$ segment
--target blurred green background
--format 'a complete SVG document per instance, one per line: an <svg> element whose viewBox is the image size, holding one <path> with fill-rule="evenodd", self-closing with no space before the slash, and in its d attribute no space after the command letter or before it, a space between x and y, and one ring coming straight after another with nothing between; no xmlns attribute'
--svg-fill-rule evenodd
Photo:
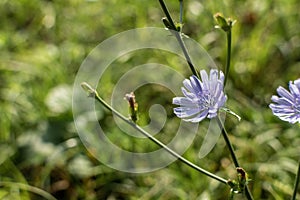
<svg viewBox="0 0 300 200"><path fill-rule="evenodd" d="M0 152L0 199L80 199L194 199L205 200L228 199L229 187L212 180L179 162L175 162L166 168L158 171L139 175L120 172L109 168L97 161L82 144L76 132L72 114L72 85L81 63L91 50L104 40L120 32L135 28L148 27L163 27L161 20L164 15L157 1L141 0L1 0L0 5ZM271 96L279 85L286 87L289 80L300 78L300 2L296 0L261 1L257 0L228 0L224 1L184 0L184 25L183 32L203 45L217 64L222 69L226 59L225 36L223 32L214 28L215 23L213 16L217 11L238 20L233 30L232 66L227 92L229 98L227 105L243 118L239 123L234 117L227 117L226 125L242 166L248 171L251 180L250 187L255 199L289 199L293 186L300 149L300 127L283 122L273 116L268 106ZM204 137L203 132L209 121L205 121L200 124L199 132L193 144L184 156L200 166L225 178L235 179L235 170L222 138L208 156L202 159L198 159L198 152ZM114 85L125 69L141 63L154 62L163 63L180 70L187 76L191 74L187 64L155 52L134 55L114 63L113 73L109 72L103 86L98 88L105 97L109 96ZM169 119L164 129L157 137L167 143L179 122L172 113L172 94L158 87L149 85L150 89L140 89L136 94L140 106L142 123L146 123L148 106L154 103L165 105ZM111 123L111 114L99 106L101 126L110 131L109 137L124 148L129 148L134 140L137 150L142 152L147 148L158 148L146 139L140 146L138 141L122 132ZM175 0L165 0L174 19L179 20L179 2ZM240 194L235 199L245 199ZM120 65L125 66L121 71Z"/></svg>

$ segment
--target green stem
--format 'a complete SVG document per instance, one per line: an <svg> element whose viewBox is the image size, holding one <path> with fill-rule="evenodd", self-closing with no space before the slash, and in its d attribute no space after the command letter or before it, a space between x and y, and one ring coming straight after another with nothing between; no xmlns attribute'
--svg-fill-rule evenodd
<svg viewBox="0 0 300 200"><path fill-rule="evenodd" d="M200 78L199 75L194 66L192 63L191 59L186 48L184 43L181 37L179 32L175 31L174 30L175 34L175 35L177 39L182 50L188 64L193 74L199 78Z"/></svg>
<svg viewBox="0 0 300 200"><path fill-rule="evenodd" d="M193 65L190 57L181 36L180 32L178 32L174 22L164 2L164 0L159 0L161 7L167 18L170 25L170 28L172 32L175 36L182 50L186 60L192 72L195 76L199 77L199 75L195 69L194 65Z"/></svg>
<svg viewBox="0 0 300 200"><path fill-rule="evenodd" d="M180 16L179 21L182 25L183 21L183 0L179 0L180 4Z"/></svg>
<svg viewBox="0 0 300 200"><path fill-rule="evenodd" d="M232 36L231 32L231 28L226 32L227 38L227 56L226 63L225 74L224 87L224 89L228 78L230 68L231 56L231 36L232 38L231 34Z"/></svg>
<svg viewBox="0 0 300 200"><path fill-rule="evenodd" d="M232 145L228 136L228 134L222 122L221 121L220 117L218 115L217 120L218 124L222 132L223 137L227 146L228 146L230 153L234 163L235 167L240 167L238 160L236 156Z"/></svg>
<svg viewBox="0 0 300 200"><path fill-rule="evenodd" d="M299 159L297 174L296 175L294 187L293 195L291 199L292 200L296 200L296 197L299 183L300 179L300 161Z"/></svg>
<svg viewBox="0 0 300 200"><path fill-rule="evenodd" d="M238 160L235 154L234 149L232 145L228 136L228 134L222 122L221 121L219 116L218 115L217 120L218 124L221 130L223 137L228 148L230 152L230 154L236 168L240 167ZM253 200L253 198L247 185L245 187L245 194L248 200Z"/></svg>
<svg viewBox="0 0 300 200"><path fill-rule="evenodd" d="M159 4L160 2L161 7L167 18L169 23L171 24L169 25L173 28L171 29L176 31L176 27L174 22L171 16L169 11L168 10L168 9L165 4L163 0L159 0Z"/></svg>
<svg viewBox="0 0 300 200"><path fill-rule="evenodd" d="M137 125L120 113L113 108L108 104L100 97L95 89L91 88L91 86L86 83L81 84L83 88L84 89L89 92L89 96L94 98L106 108L116 115L118 117L131 126L148 138L155 143L164 149L169 153L179 160L187 165L192 168L208 176L209 177L214 179L222 183L227 184L227 180L224 179L220 177L205 170L191 162L186 159L171 149L163 143L154 137L143 129Z"/></svg>

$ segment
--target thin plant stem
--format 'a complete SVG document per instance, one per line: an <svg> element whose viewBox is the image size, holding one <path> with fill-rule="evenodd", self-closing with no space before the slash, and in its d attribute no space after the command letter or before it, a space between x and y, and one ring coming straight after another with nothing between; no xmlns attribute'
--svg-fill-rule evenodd
<svg viewBox="0 0 300 200"><path fill-rule="evenodd" d="M217 121L222 133L224 139L226 144L227 145L231 155L232 159L234 163L235 167L240 167L238 160L236 156L232 145L228 136L228 134L223 124L220 119L220 117L217 117Z"/></svg>
<svg viewBox="0 0 300 200"><path fill-rule="evenodd" d="M221 121L219 115L217 118L217 121L222 133L222 135L229 150L231 157L236 168L239 168L240 166L240 165L234 151L234 149L228 136L228 134L222 122ZM227 56L226 61L225 72L224 89L228 78L230 68L231 56L231 44L232 36L231 29L234 22L230 21L229 24L229 29L225 31L227 36ZM248 200L253 200L252 194L251 193L246 183L245 188L245 194Z"/></svg>
<svg viewBox="0 0 300 200"><path fill-rule="evenodd" d="M296 200L296 197L299 183L300 179L300 160L299 160L297 173L296 176L294 185L294 189L293 194L291 200Z"/></svg>
<svg viewBox="0 0 300 200"><path fill-rule="evenodd" d="M183 0L179 0L180 4L180 14L179 21L182 25L183 21Z"/></svg>
<svg viewBox="0 0 300 200"><path fill-rule="evenodd" d="M159 0L159 2L163 11L165 14L167 18L169 23L173 30L176 30L176 27L174 22L171 16L169 11L164 2L164 0Z"/></svg>
<svg viewBox="0 0 300 200"><path fill-rule="evenodd" d="M193 64L189 55L186 47L182 39L181 34L177 29L173 20L164 2L164 0L159 0L161 7L167 18L170 25L170 28L172 32L175 36L182 50L186 60L192 72L195 76L199 77L199 75L196 70Z"/></svg>
<svg viewBox="0 0 300 200"><path fill-rule="evenodd" d="M196 71L191 61L190 57L182 39L180 34L177 30L173 20L164 2L164 0L159 0L159 2L168 20L172 30L173 30L175 35L184 54L187 62L188 63L193 74L199 77L199 75ZM234 162L236 168L240 166L236 157L232 146L230 141L226 130L222 123L221 124L220 118L217 119L218 123L221 130L226 143L230 151L231 156ZM227 56L225 74L224 86L225 86L228 76L230 67L231 51L231 28L227 33ZM253 198L251 194L247 185L245 187L245 193L248 200L253 200Z"/></svg>
<svg viewBox="0 0 300 200"><path fill-rule="evenodd" d="M214 179L222 183L227 184L227 180L224 179L216 175L205 170L191 162L186 159L174 151L166 145L154 137L139 126L137 125L131 120L127 118L123 115L117 111L108 104L100 97L95 89L91 88L91 86L86 83L81 83L82 87L89 92L89 96L94 98L106 108L109 110L122 120L128 124L148 138L155 143L164 149L173 156L185 164L194 169L204 174L209 177Z"/></svg>
<svg viewBox="0 0 300 200"><path fill-rule="evenodd" d="M225 73L224 87L224 89L226 84L228 77L230 68L231 56L231 40L232 36L231 32L231 28L226 32L227 38L227 56L226 60Z"/></svg>
<svg viewBox="0 0 300 200"><path fill-rule="evenodd" d="M230 152L230 154L236 168L240 167L238 160L235 154L234 149L232 145L228 136L228 134L222 122L221 121L219 115L217 118L217 121L222 133L222 135L228 148ZM245 187L245 194L248 200L253 200L253 198L247 185Z"/></svg>

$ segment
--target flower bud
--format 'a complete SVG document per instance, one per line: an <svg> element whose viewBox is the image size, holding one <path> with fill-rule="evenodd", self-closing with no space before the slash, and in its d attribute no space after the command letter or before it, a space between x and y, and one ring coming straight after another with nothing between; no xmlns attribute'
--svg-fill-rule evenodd
<svg viewBox="0 0 300 200"><path fill-rule="evenodd" d="M95 89L92 88L88 83L84 82L82 82L81 85L82 88L87 92L89 97L91 97L95 95L96 93Z"/></svg>
<svg viewBox="0 0 300 200"><path fill-rule="evenodd" d="M124 99L128 101L129 107L130 117L133 122L136 123L137 119L138 121L137 113L138 109L138 105L135 99L135 96L133 92L130 93L125 95Z"/></svg>
<svg viewBox="0 0 300 200"><path fill-rule="evenodd" d="M216 28L220 28L226 32L230 31L232 27L236 21L234 19L234 22L231 18L227 18L227 19L220 13L216 13L214 16L214 17L216 20L218 25L215 26Z"/></svg>

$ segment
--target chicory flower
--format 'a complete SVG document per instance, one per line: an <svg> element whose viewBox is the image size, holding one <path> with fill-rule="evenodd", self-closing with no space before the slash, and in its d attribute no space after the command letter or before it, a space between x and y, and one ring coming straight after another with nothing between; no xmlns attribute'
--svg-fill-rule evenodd
<svg viewBox="0 0 300 200"><path fill-rule="evenodd" d="M277 88L277 92L279 96L274 95L270 98L275 103L271 103L269 107L272 109L273 114L281 119L281 120L286 121L293 124L297 122L299 122L300 124L300 79L297 79L297 80L289 82L289 91L282 87L281 86Z"/></svg>
<svg viewBox="0 0 300 200"><path fill-rule="evenodd" d="M215 69L211 69L209 77L205 70L200 71L201 80L194 75L189 78L191 79L185 79L183 82L182 92L185 97L177 97L173 98L173 104L181 106L174 108L174 112L177 116L185 121L194 122L199 122L207 117L210 119L216 117L218 112L221 107L223 107L228 97L224 93L224 76L223 72Z"/></svg>

